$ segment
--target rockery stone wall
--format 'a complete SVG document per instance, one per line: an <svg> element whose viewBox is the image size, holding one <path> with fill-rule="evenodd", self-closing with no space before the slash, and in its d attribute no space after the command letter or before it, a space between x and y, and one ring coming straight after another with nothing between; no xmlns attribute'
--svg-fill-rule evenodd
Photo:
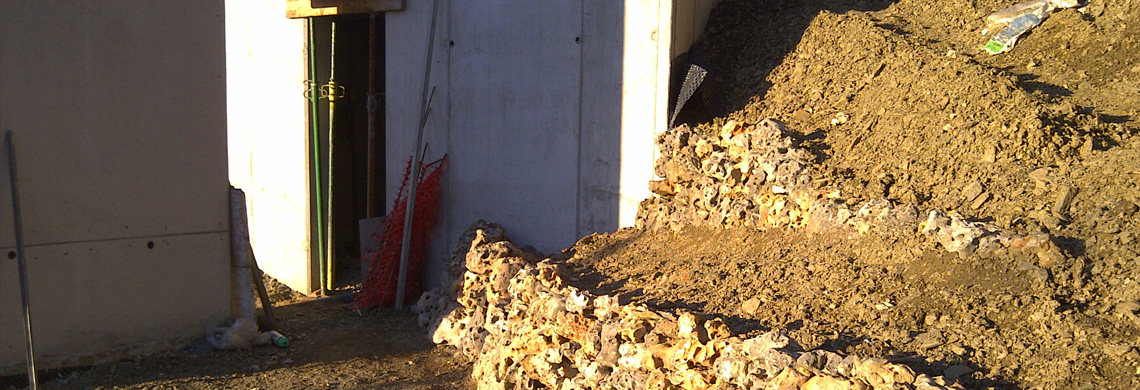
<svg viewBox="0 0 1140 390"><path fill-rule="evenodd" d="M946 213L935 210L921 211L913 205L897 205L886 199L874 199L860 205L849 204L836 192L827 192L814 186L810 170L812 154L799 147L791 132L781 123L771 118L755 124L728 121L716 136L702 134L683 125L661 134L656 142L661 154L655 166L656 173L662 180L651 182L650 187L655 196L642 202L638 215L638 227L679 229L686 226L724 227L728 226L805 228L814 232L841 230L863 233L873 229L888 233L921 233L961 256L977 255L985 257L1008 255L1034 260L1042 267L1050 267L1065 258L1047 234L1018 236L987 223L969 221L954 212Z"/></svg>
<svg viewBox="0 0 1140 390"><path fill-rule="evenodd" d="M750 338L737 337L719 318L706 318L698 313L657 311L641 305L620 304L614 296L596 296L564 283L558 261L534 258L505 240L501 227L481 222L469 235L471 247L457 250L454 262L466 270L452 288L425 293L415 307L422 325L427 325L434 342L456 347L459 355L474 362L472 375L479 389L905 389L950 389L942 378L915 374L911 368L882 359L845 356L821 350L805 351L778 330Z"/></svg>

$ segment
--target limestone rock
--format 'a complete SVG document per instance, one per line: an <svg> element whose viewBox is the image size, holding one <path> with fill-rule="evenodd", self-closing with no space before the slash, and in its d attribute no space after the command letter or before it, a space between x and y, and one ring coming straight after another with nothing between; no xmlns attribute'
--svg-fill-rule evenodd
<svg viewBox="0 0 1140 390"><path fill-rule="evenodd" d="M559 262L549 259L536 262L525 259L521 251L503 239L501 232L476 230L467 253L462 256L466 272L454 287L426 292L414 308L428 326L434 343L456 345L461 356L473 361L472 378L478 389L732 389L858 389L907 387L938 389L946 382L940 378L917 378L909 368L880 359L845 356L825 351L802 351L796 343L778 330L747 339L736 337L721 319L683 310L675 315L639 305L622 305L613 296L596 296L562 283ZM741 143L755 139L742 140L739 132L728 139Z"/></svg>
<svg viewBox="0 0 1140 390"><path fill-rule="evenodd" d="M756 298L751 298L742 303L741 308L742 311L747 314L754 314L758 311L761 304L760 300Z"/></svg>

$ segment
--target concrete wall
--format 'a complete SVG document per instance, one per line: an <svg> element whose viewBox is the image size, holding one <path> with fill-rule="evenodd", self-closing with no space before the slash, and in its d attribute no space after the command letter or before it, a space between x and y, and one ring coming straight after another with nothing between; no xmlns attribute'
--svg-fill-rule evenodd
<svg viewBox="0 0 1140 390"><path fill-rule="evenodd" d="M549 2L518 0L473 1L442 0L431 83L437 89L424 139L431 145L427 162L449 153L450 167L445 176L442 211L429 256L428 275L442 275L442 259L449 254L460 234L479 218L503 224L514 241L551 253L570 246L581 236L632 225L638 202L648 196L647 183L652 177L655 132L663 130L667 85L668 60L672 1L653 0L584 0ZM420 103L420 95L431 2L408 2L406 11L386 14L388 199L394 199L406 159L412 154Z"/></svg>
<svg viewBox="0 0 1140 390"><path fill-rule="evenodd" d="M705 29L710 12L720 0L673 0L674 8L672 13L674 24L672 39L671 52L674 57L688 51L691 46L700 36Z"/></svg>
<svg viewBox="0 0 1140 390"><path fill-rule="evenodd" d="M0 127L14 131L38 362L43 368L84 362L68 358L123 346L199 334L205 322L229 316L230 281L229 262L225 103L224 8L221 0L195 2L192 7L177 1L145 2L118 0L82 1L2 1L0 5ZM25 361L16 262L7 255L15 250L7 175L0 173L0 309L0 372L20 371Z"/></svg>
<svg viewBox="0 0 1140 390"><path fill-rule="evenodd" d="M259 266L266 272L294 289L309 292L319 288L319 271L310 249L310 228L309 155L307 101L303 96L307 57L305 52L306 28L304 19L286 19L286 2L279 0L227 0L225 10L227 97L228 114L229 174L231 182L247 193L251 240Z"/></svg>
<svg viewBox="0 0 1140 390"><path fill-rule="evenodd" d="M665 126L658 108L666 105L667 84L669 57L685 51L703 30L708 14L718 0L633 0L621 2L594 0L555 2L442 0L432 80L436 93L424 141L431 145L428 161L450 154L451 170L447 175L443 215L435 236L429 273L439 273L441 261L465 227L480 217L511 226L517 239L549 252L562 249L584 235L632 225L638 202L649 196L647 188L655 155L651 139ZM226 9L229 115L230 179L249 194L252 239L262 268L297 290L312 291L318 287L316 262L310 249L310 225L305 105L300 84L305 78L304 21L282 18L286 4L274 0L230 1ZM387 172L387 198L393 200L417 127L430 2L410 3L406 11L387 13Z"/></svg>

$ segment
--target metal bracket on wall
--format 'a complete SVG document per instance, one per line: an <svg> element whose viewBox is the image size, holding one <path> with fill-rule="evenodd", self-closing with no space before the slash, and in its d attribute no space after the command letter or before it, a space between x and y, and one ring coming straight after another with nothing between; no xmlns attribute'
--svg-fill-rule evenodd
<svg viewBox="0 0 1140 390"><path fill-rule="evenodd" d="M333 150L331 141L333 136L333 115L336 100L346 96L346 87L338 84L331 78L327 83L318 85L314 80L304 80L304 97L312 103L313 115L316 116L316 103L323 98L329 102L329 126L328 130L329 144L327 155L330 162L326 178L326 185L327 197L325 202L321 202L319 194L316 202L324 209L318 213L318 225L321 226L318 241L318 246L322 251L319 255L321 259L321 296L335 288L335 280L333 276L332 219L332 162ZM313 127L313 156L319 156L317 142L319 127L314 118ZM318 188L322 187L321 180L319 174L312 179L317 183ZM314 161L314 167L320 165ZM320 170L315 168L315 172Z"/></svg>
<svg viewBox="0 0 1140 390"><path fill-rule="evenodd" d="M368 94L367 106L366 107L369 112L376 112L380 107L384 105L386 101L386 97L385 93L376 93L374 94Z"/></svg>
<svg viewBox="0 0 1140 390"><path fill-rule="evenodd" d="M329 80L328 83L317 85L315 81L311 80L304 80L303 83L305 87L303 94L306 100L312 100L314 96L318 99L326 99L333 101L346 96L346 88L343 86L338 84L333 80ZM317 94L312 93L315 87Z"/></svg>

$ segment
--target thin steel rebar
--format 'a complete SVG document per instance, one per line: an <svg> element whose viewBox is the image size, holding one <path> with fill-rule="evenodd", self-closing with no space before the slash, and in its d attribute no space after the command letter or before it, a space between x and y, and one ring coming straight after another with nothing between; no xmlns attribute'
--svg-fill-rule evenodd
<svg viewBox="0 0 1140 390"><path fill-rule="evenodd" d="M396 310L402 310L404 305L407 271L412 232L413 212L420 169L419 165L411 168L411 174L404 225L403 235L401 243L401 249L395 306ZM429 104L430 98L428 89L430 81L431 66L434 48L435 34L438 11L438 0L433 0L431 19L423 79L422 97L419 126L413 152L414 153L413 164L419 164L422 157L420 147L429 112Z"/></svg>
<svg viewBox="0 0 1140 390"><path fill-rule="evenodd" d="M11 130L6 130L5 135L5 147L9 165L9 178L12 196L13 218L19 279L21 290L21 297L25 330L29 388L33 390L38 390L38 385L35 373L33 338L29 293L26 266L26 258L23 243L23 235L17 181L17 174L13 143Z"/></svg>

